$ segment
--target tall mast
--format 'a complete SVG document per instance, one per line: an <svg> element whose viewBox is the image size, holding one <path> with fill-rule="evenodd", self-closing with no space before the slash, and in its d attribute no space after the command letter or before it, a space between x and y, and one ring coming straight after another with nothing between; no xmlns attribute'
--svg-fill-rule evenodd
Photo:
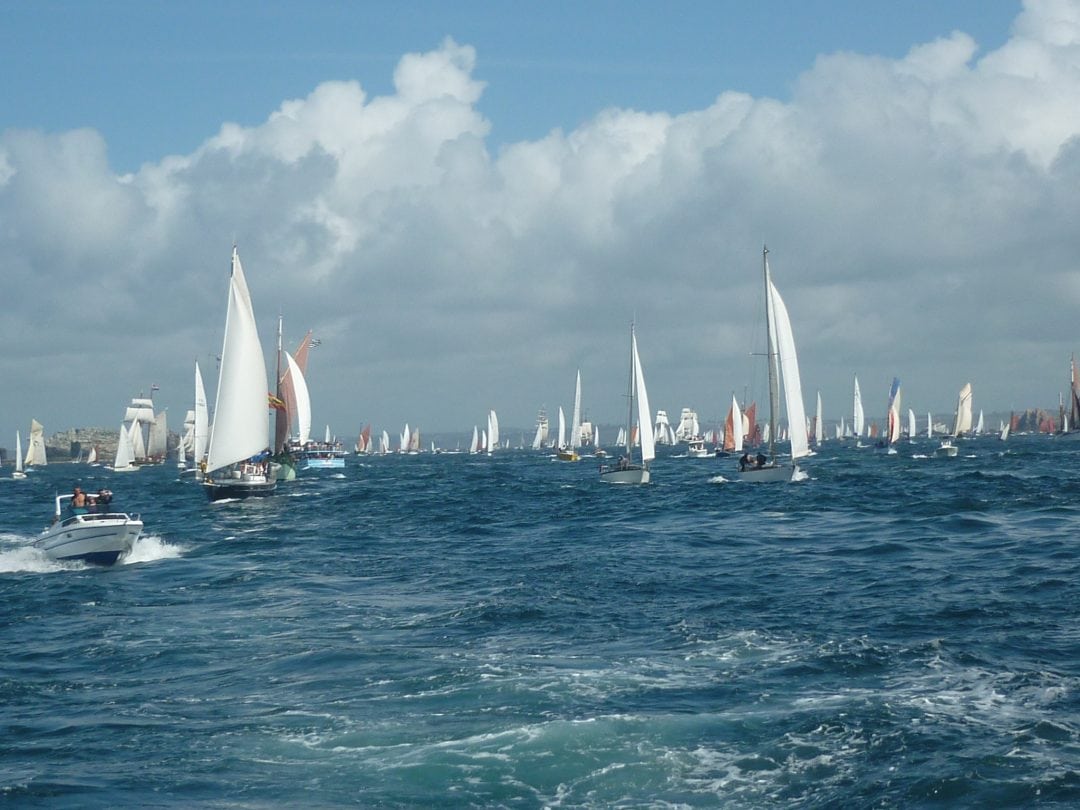
<svg viewBox="0 0 1080 810"><path fill-rule="evenodd" d="M631 327L630 356L628 392L628 412L626 433L627 449L627 458L632 460L633 438L633 420L634 406L635 372L633 358L633 346L634 324L632 320Z"/></svg>
<svg viewBox="0 0 1080 810"><path fill-rule="evenodd" d="M775 459L776 427L776 418L778 407L778 393L779 359L774 331L770 273L767 258L768 251L767 246L763 246L763 268L765 287L768 370L769 386L769 440L768 449L770 460Z"/></svg>
<svg viewBox="0 0 1080 810"><path fill-rule="evenodd" d="M283 315L279 310L279 317L277 333L277 347L275 381L275 397L283 400L281 387L282 371L281 367L282 357L282 343ZM288 425L281 424L286 417L281 409L276 407L274 412L275 420L275 441L274 452L279 453L284 449L285 439L288 432Z"/></svg>

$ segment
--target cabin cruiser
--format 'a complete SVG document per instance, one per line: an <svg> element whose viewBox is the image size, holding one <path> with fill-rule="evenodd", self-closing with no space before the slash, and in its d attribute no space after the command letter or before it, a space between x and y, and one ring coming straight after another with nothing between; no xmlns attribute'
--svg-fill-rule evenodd
<svg viewBox="0 0 1080 810"><path fill-rule="evenodd" d="M111 510L112 494L107 490L102 490L95 495L84 496L86 505L77 507L72 504L76 494L56 495L53 521L32 544L51 559L59 561L77 560L99 565L113 565L121 556L130 552L143 528L143 523L138 516Z"/></svg>

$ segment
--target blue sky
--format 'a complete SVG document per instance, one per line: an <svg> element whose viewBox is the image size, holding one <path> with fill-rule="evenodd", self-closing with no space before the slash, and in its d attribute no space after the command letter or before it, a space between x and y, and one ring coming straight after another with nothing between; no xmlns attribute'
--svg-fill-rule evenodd
<svg viewBox="0 0 1080 810"><path fill-rule="evenodd" d="M915 43L928 41L957 29L968 32L984 50L1001 45L1020 6L1017 0L953 0L949 2L876 0L713 2L394 3L324 2L66 2L5 3L0 43L4 106L2 126L55 131L92 126L105 136L114 168L122 172L170 154L191 152L226 121L257 125L285 99L303 97L328 79L358 79L370 93L389 93L392 69L403 53L433 49L447 36L478 49L476 77L488 84L478 108L491 120L494 144L541 137L555 127L570 131L606 107L682 112L706 107L725 89L785 99L795 78L821 54L844 50L899 58Z"/></svg>
<svg viewBox="0 0 1080 810"><path fill-rule="evenodd" d="M828 420L847 414L856 372L870 414L883 412L892 376L903 380L905 406L946 416L962 383L973 382L977 410L1054 405L1064 384L1080 298L1080 106L1080 0L960 2L552 3L8 3L0 12L0 263L8 317L0 321L1 441L35 416L49 429L117 424L126 400L155 383L178 421L188 406L192 360L200 357L211 390L222 327L229 251L238 242L268 355L279 310L290 347L311 327L323 340L310 371L315 422L351 434L367 421L396 434L406 421L430 431L468 431L495 407L505 428L530 428L539 406L569 405L575 369L582 368L585 408L597 422L619 422L625 376L625 331L633 312L654 408L694 407L706 422L722 417L732 396L761 382L753 360L761 243L767 241L796 335L806 400L821 390ZM69 382L99 356L109 357L74 403Z"/></svg>

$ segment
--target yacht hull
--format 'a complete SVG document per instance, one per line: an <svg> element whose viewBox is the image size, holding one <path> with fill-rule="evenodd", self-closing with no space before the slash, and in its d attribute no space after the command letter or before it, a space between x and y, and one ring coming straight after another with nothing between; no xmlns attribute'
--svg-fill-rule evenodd
<svg viewBox="0 0 1080 810"><path fill-rule="evenodd" d="M600 480L605 483L616 484L647 484L650 480L650 471L646 468L633 466L625 469L613 468L602 468L600 474Z"/></svg>
<svg viewBox="0 0 1080 810"><path fill-rule="evenodd" d="M59 561L81 561L104 566L113 565L121 556L130 552L144 527L142 521L124 514L91 515L77 516L51 526L34 542L34 546L44 552L48 558Z"/></svg>

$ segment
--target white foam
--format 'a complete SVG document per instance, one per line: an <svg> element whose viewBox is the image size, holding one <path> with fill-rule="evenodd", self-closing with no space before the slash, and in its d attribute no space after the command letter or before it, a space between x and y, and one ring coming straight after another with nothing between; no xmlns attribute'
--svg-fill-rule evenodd
<svg viewBox="0 0 1080 810"><path fill-rule="evenodd" d="M80 569L86 567L80 563L61 563L51 560L40 550L28 545L0 551L0 573L15 573L19 572L40 573L51 573L65 570Z"/></svg>
<svg viewBox="0 0 1080 810"><path fill-rule="evenodd" d="M160 536L152 535L144 535L137 540L131 552L123 557L120 562L125 565L129 564L151 562L164 559L173 559L178 558L188 550L185 546L166 543Z"/></svg>

